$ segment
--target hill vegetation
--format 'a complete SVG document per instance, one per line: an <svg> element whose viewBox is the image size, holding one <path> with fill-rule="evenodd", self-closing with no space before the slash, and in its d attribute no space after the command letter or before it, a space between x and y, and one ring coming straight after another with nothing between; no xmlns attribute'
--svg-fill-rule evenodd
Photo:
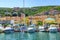
<svg viewBox="0 0 60 40"><path fill-rule="evenodd" d="M17 9L17 11L14 10L14 8L0 8L0 15L5 16L5 12L7 12L8 11L11 15L13 12L17 12L17 14L24 13L28 15L32 15L43 12L43 11L47 11L54 8L55 9L60 11L60 6L37 6L37 7L25 8L21 8Z"/></svg>

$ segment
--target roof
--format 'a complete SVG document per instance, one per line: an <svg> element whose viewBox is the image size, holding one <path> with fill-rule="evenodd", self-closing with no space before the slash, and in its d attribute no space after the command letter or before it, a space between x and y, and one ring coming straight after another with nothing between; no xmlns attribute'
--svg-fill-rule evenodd
<svg viewBox="0 0 60 40"><path fill-rule="evenodd" d="M53 18L48 18L44 20L46 21L44 22L49 23L55 23L55 19Z"/></svg>
<svg viewBox="0 0 60 40"><path fill-rule="evenodd" d="M48 19L44 19L47 20L56 20L53 18L46 18Z"/></svg>

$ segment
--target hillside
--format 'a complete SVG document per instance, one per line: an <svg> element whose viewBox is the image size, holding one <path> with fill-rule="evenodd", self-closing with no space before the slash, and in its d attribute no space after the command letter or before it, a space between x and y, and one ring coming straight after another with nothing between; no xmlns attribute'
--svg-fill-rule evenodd
<svg viewBox="0 0 60 40"><path fill-rule="evenodd" d="M25 12L24 13L28 15L32 15L43 12L43 11L47 11L51 9L55 9L60 11L60 6L39 6L37 7L25 8L20 8L16 11L18 13L16 14L20 14L21 12ZM14 8L0 8L0 14L3 16L5 16L5 12L7 11L11 13L11 15L14 11L15 12L13 9ZM25 11L23 11L23 10L24 10Z"/></svg>

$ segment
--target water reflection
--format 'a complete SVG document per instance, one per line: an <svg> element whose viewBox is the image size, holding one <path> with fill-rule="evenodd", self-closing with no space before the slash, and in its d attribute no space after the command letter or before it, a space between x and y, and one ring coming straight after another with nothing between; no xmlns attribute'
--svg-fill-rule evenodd
<svg viewBox="0 0 60 40"><path fill-rule="evenodd" d="M42 32L30 33L23 33L22 32L18 33L8 34L1 33L3 34L0 34L0 40L60 40L60 33L48 33Z"/></svg>
<svg viewBox="0 0 60 40"><path fill-rule="evenodd" d="M57 33L49 33L49 40L57 40Z"/></svg>

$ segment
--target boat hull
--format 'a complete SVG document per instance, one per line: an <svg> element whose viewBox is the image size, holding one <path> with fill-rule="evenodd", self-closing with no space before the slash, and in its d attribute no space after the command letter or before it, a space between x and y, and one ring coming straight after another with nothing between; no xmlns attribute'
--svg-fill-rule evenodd
<svg viewBox="0 0 60 40"><path fill-rule="evenodd" d="M36 31L33 29L29 30L28 29L28 33L34 33Z"/></svg>
<svg viewBox="0 0 60 40"><path fill-rule="evenodd" d="M57 31L57 29L50 29L49 32L52 33L56 33Z"/></svg>
<svg viewBox="0 0 60 40"><path fill-rule="evenodd" d="M14 29L8 29L4 30L4 33L13 33L14 31Z"/></svg>
<svg viewBox="0 0 60 40"><path fill-rule="evenodd" d="M3 33L3 30L0 29L0 33Z"/></svg>
<svg viewBox="0 0 60 40"><path fill-rule="evenodd" d="M58 32L60 32L60 28L58 28Z"/></svg>

